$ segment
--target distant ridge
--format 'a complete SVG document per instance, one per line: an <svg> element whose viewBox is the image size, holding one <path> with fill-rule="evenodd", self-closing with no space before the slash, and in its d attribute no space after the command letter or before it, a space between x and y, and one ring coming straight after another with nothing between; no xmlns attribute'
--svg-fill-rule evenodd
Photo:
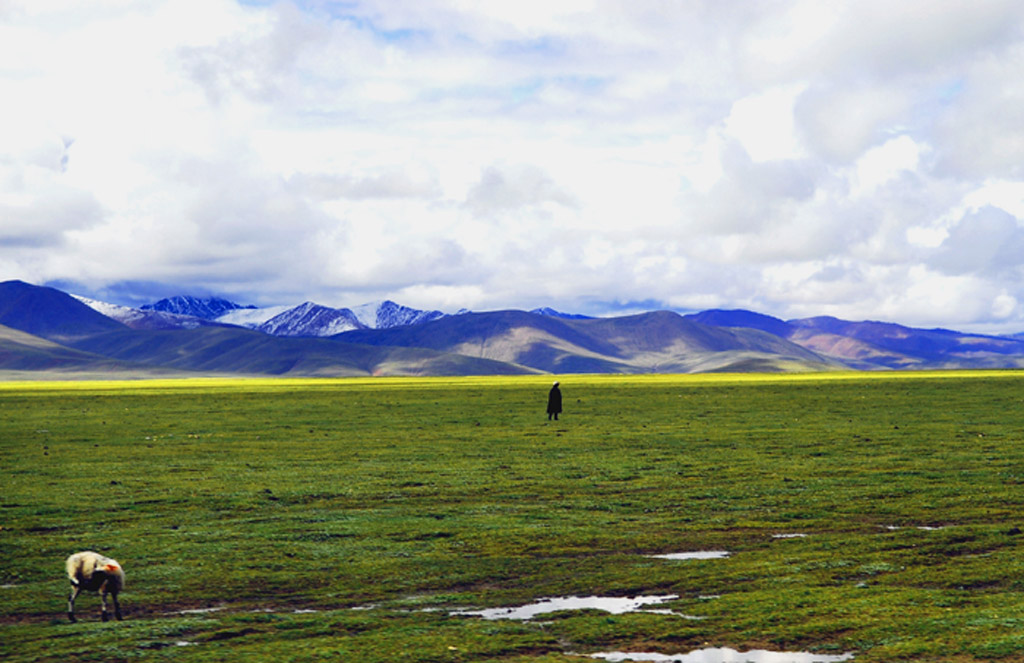
<svg viewBox="0 0 1024 663"><path fill-rule="evenodd" d="M683 315L665 310L618 317L592 318L546 309L445 313L413 309L390 301L349 309L325 307L312 302L273 309L244 308L219 298L170 298L163 307L208 315L224 311L213 320L183 313L114 306L19 281L0 282L0 371L21 373L153 375L158 374L335 376L366 375L426 375L620 373L764 372L949 368L1024 368L1024 338L963 333L945 329L918 329L877 321L851 322L825 316L785 321L751 311L718 309Z"/></svg>
<svg viewBox="0 0 1024 663"><path fill-rule="evenodd" d="M767 368L774 360L791 367L801 365L818 370L837 368L839 364L780 338L755 330L725 330L686 320L676 313L661 311L620 318L567 319L511 310L482 313L471 313L418 325L379 331L363 330L344 333L335 338L354 343L406 347L427 347L436 350L502 361L544 372L559 373L592 373L691 372L696 367L706 370L718 370L756 358L765 360L758 364Z"/></svg>
<svg viewBox="0 0 1024 663"><path fill-rule="evenodd" d="M52 341L60 341L124 328L122 324L98 312L62 291L51 288L31 285L21 281L0 282L0 324Z"/></svg>
<svg viewBox="0 0 1024 663"><path fill-rule="evenodd" d="M591 316L579 314L564 313L548 307L543 307L530 310L530 313L565 319L573 319L575 320L590 319L593 317Z"/></svg>
<svg viewBox="0 0 1024 663"><path fill-rule="evenodd" d="M971 365L979 367L1015 367L1023 365L1021 361L1007 362L1007 357L1021 353L1022 343L1019 338L970 334L943 329L915 329L892 323L874 321L850 322L827 316L790 321L793 331L791 335L809 345L824 336L857 341L880 351L890 358L875 361L891 368L956 365L970 360Z"/></svg>
<svg viewBox="0 0 1024 663"><path fill-rule="evenodd" d="M792 326L783 320L762 314L740 309L729 310L714 309L684 316L686 318L702 324L720 327L737 327L757 329L785 338L792 332Z"/></svg>
<svg viewBox="0 0 1024 663"><path fill-rule="evenodd" d="M0 325L0 376L22 374L28 376L51 374L60 377L83 375L102 377L113 374L142 377L146 376L169 375L168 371L147 369L106 357L73 349L15 329Z"/></svg>
<svg viewBox="0 0 1024 663"><path fill-rule="evenodd" d="M246 308L256 308L252 306L242 306L225 299L213 297L204 299L190 296L177 296L160 300L156 303L142 306L142 310L158 311L195 317L207 320L214 320L230 311Z"/></svg>
<svg viewBox="0 0 1024 663"><path fill-rule="evenodd" d="M385 300L380 302L370 303L354 308L353 312L364 328L377 329L385 329L414 324L419 324L446 317L445 313L437 310L425 311L401 305L389 300Z"/></svg>
<svg viewBox="0 0 1024 663"><path fill-rule="evenodd" d="M208 326L221 325L222 323L189 315L172 313L158 310L133 308L115 305L79 296L73 294L73 297L96 311L133 329L191 329L202 326Z"/></svg>
<svg viewBox="0 0 1024 663"><path fill-rule="evenodd" d="M277 307L262 309L252 306L243 306L222 298L203 298L184 295L165 299L134 309L112 305L85 298L78 298L100 312L137 328L176 328L175 321L179 321L178 328L193 328L205 321L211 324L225 324L244 327L279 336L297 336L324 337L355 329L383 329L421 323L445 317L445 313L435 310L425 311L401 305L389 300L365 304L354 308L333 308L310 302L291 307ZM153 317L154 312L164 317Z"/></svg>
<svg viewBox="0 0 1024 663"><path fill-rule="evenodd" d="M299 306L280 313L255 328L259 331L276 336L328 336L355 329L363 328L362 324L349 309L339 309L324 307L309 301Z"/></svg>

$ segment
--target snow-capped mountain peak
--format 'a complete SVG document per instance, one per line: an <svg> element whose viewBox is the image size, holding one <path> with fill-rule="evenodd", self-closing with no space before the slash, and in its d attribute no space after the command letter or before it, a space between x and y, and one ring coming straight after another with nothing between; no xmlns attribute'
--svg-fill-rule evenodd
<svg viewBox="0 0 1024 663"><path fill-rule="evenodd" d="M195 316L174 313L158 310L134 308L112 304L77 295L70 295L94 310L133 329L192 329L202 326L217 324Z"/></svg>
<svg viewBox="0 0 1024 663"><path fill-rule="evenodd" d="M413 324L419 324L445 317L445 313L437 310L427 311L416 309L398 304L390 300L377 301L354 307L352 311L360 322L367 328L378 329L384 329Z"/></svg>
<svg viewBox="0 0 1024 663"><path fill-rule="evenodd" d="M120 306L82 297L78 299L100 313L136 329L159 329L192 328L207 325L225 325L245 327L276 336L295 336L322 337L360 329L382 329L428 322L447 316L439 310L425 311L401 305L389 300L365 304L354 309L326 307L309 301L297 306L279 306L260 308L253 306L242 306L221 298L202 299L190 296L177 296L137 308Z"/></svg>
<svg viewBox="0 0 1024 663"><path fill-rule="evenodd" d="M197 317L209 320L215 320L227 312L235 310L255 307L245 307L225 299L215 297L203 299L191 296L176 296L170 298L166 298L152 304L142 306L140 310L150 310Z"/></svg>
<svg viewBox="0 0 1024 663"><path fill-rule="evenodd" d="M240 326L254 329L276 316L294 308L295 307L286 305L261 308L243 308L231 310L224 313L217 318L218 322Z"/></svg>
<svg viewBox="0 0 1024 663"><path fill-rule="evenodd" d="M530 313L564 319L573 319L577 320L584 319L591 319L591 316L579 314L564 313L548 307L542 307L531 310Z"/></svg>
<svg viewBox="0 0 1024 663"><path fill-rule="evenodd" d="M256 327L259 331L277 336L328 336L365 327L349 309L336 309L322 306L309 301L287 310L273 317Z"/></svg>

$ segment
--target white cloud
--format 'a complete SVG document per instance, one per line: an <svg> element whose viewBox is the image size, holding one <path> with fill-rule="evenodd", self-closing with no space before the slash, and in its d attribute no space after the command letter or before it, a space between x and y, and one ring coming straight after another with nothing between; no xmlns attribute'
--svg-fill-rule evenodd
<svg viewBox="0 0 1024 663"><path fill-rule="evenodd" d="M755 162L791 159L802 156L803 151L795 131L793 112L795 102L804 87L799 85L773 89L741 99L733 103L731 111L725 122L725 132L736 138Z"/></svg>
<svg viewBox="0 0 1024 663"><path fill-rule="evenodd" d="M1011 214L994 207L985 207L962 217L949 229L946 238L936 250L936 257L931 264L939 271L949 274L971 274L991 277L996 283L1004 279L1014 282L1024 276L1024 263L1020 260L1024 252L1024 226Z"/></svg>
<svg viewBox="0 0 1024 663"><path fill-rule="evenodd" d="M901 136L888 141L882 145L865 151L855 163L855 170L852 180L851 194L856 197L868 196L879 187L891 181L902 173L915 172L919 165L922 149L909 136Z"/></svg>
<svg viewBox="0 0 1024 663"><path fill-rule="evenodd" d="M997 207L1007 212L1019 220L1024 220L1024 181L993 180L987 182L964 198L964 206L970 209L977 210L987 206Z"/></svg>
<svg viewBox="0 0 1024 663"><path fill-rule="evenodd" d="M525 208L535 208L549 203L572 207L577 204L571 194L563 190L539 167L528 165L496 165L484 168L479 182L473 185L467 195L467 205L476 212L486 214L493 211L516 211Z"/></svg>
<svg viewBox="0 0 1024 663"><path fill-rule="evenodd" d="M305 298L346 306L385 296L412 305L486 308L555 304L564 310L642 301L685 307L746 306L784 317L819 314L1024 330L1024 282L1015 260L1024 214L1024 135L1017 117L1024 91L1024 9L1015 0L909 2L788 0L750 3L740 12L728 3L600 0L547 3L464 3L456 0L246 3L223 0L115 0L93 3L5 2L0 21L0 278L75 280L116 291L118 284L163 282L270 304Z"/></svg>
<svg viewBox="0 0 1024 663"><path fill-rule="evenodd" d="M887 140L892 131L902 128L915 97L902 81L898 84L872 80L869 84L859 80L839 84L832 80L818 81L796 101L797 126L810 151L829 162L841 165L853 162L867 150Z"/></svg>

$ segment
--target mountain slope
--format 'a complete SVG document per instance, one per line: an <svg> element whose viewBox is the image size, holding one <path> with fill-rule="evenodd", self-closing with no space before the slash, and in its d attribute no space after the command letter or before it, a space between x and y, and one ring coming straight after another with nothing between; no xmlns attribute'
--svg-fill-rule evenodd
<svg viewBox="0 0 1024 663"><path fill-rule="evenodd" d="M1024 365L1024 338L991 336L964 333L942 329L916 329L892 323L871 321L853 322L825 316L785 321L753 312L741 310L711 310L685 316L691 320L720 327L760 329L803 347L817 354L859 370L949 368L1010 368Z"/></svg>
<svg viewBox="0 0 1024 663"><path fill-rule="evenodd" d="M836 365L806 349L769 334L755 330L730 330L710 327L686 320L672 312L658 312L613 319L567 319L515 311L501 311L488 313L470 313L405 328L348 332L336 337L347 342L408 347L430 347L437 350L503 361L547 372L688 372L698 366L719 370L753 359L774 357L790 366L825 368Z"/></svg>
<svg viewBox="0 0 1024 663"><path fill-rule="evenodd" d="M86 375L101 377L144 377L167 376L169 371L153 369L66 347L27 333L0 325L0 375L6 378L15 377L29 377L36 379L49 376L70 377Z"/></svg>
<svg viewBox="0 0 1024 663"><path fill-rule="evenodd" d="M712 309L693 314L686 314L683 318L706 325L720 327L735 327L761 330L786 339L792 331L791 325L783 320L755 312L739 309L730 310Z"/></svg>
<svg viewBox="0 0 1024 663"><path fill-rule="evenodd" d="M960 333L942 329L921 330L883 322L851 322L828 317L783 321L749 311L716 310L683 316L666 310L614 318L584 318L539 309L535 312L507 311L445 315L424 321L421 312L389 302L376 306L374 323L386 328L364 330L354 312L308 303L285 310L267 321L268 310L233 308L216 320L243 314L252 321L263 316L265 332L165 311L130 309L75 298L57 290L11 281L0 284L0 324L8 327L0 337L0 371L130 371L138 375L170 371L206 374L276 375L384 375L554 373L764 372L854 369L988 368L1024 366L1024 339ZM210 315L227 300L204 300Z"/></svg>
<svg viewBox="0 0 1024 663"><path fill-rule="evenodd" d="M149 309L142 309L115 305L75 295L71 295L76 299L85 304L94 310L133 329L141 330L146 329L191 329L202 326L223 326L221 323L194 316Z"/></svg>
<svg viewBox="0 0 1024 663"><path fill-rule="evenodd" d="M246 329L223 327L204 327L191 330L147 331L126 330L95 335L75 342L76 349L135 363L205 373L230 373L247 375L304 376L416 375L513 374L527 372L520 368L492 361L450 356L443 353L415 348L366 347L327 339L277 337Z"/></svg>
<svg viewBox="0 0 1024 663"><path fill-rule="evenodd" d="M123 329L124 325L96 311L64 292L51 288L31 285L20 281L0 282L0 324L15 329L56 342L103 332Z"/></svg>
<svg viewBox="0 0 1024 663"><path fill-rule="evenodd" d="M446 317L445 313L435 310L429 311L421 310L401 305L389 300L385 300L381 302L366 304L353 308L352 312L364 328L377 329L385 329L414 324L419 324Z"/></svg>
<svg viewBox="0 0 1024 663"><path fill-rule="evenodd" d="M421 323L445 317L441 311L426 311L400 305L391 301L363 305L354 311L347 308L332 308L308 302L292 307L283 306L264 308L244 307L222 298L200 298L189 296L178 296L138 308L123 307L81 297L76 297L95 310L134 329L190 329L201 326L216 325L228 325L244 327L279 336L325 337L351 330L364 328L383 329Z"/></svg>
<svg viewBox="0 0 1024 663"><path fill-rule="evenodd" d="M245 307L222 298L199 298L191 296L177 296L163 299L153 304L141 306L142 310L148 310L195 317L210 320L214 320L228 312L236 310L255 307Z"/></svg>
<svg viewBox="0 0 1024 663"><path fill-rule="evenodd" d="M203 374L286 375L312 376L518 374L529 370L484 358L470 358L427 349L357 346L328 339L277 337L246 329L209 323L189 329L132 329L100 313L71 296L52 289L16 282L0 283L0 316L13 323L7 333L1 370L64 370L88 373L117 371L134 375L190 372ZM60 345L24 332L35 328L59 340Z"/></svg>
<svg viewBox="0 0 1024 663"><path fill-rule="evenodd" d="M616 348L575 330L563 320L516 311L499 311L483 313L470 313L447 317L418 325L380 330L367 330L348 332L336 337L347 342L406 347L425 347L473 356L497 358L503 361L514 360L515 348L529 344L531 338L556 339L582 353L603 356L616 353Z"/></svg>
<svg viewBox="0 0 1024 663"><path fill-rule="evenodd" d="M853 368L861 370L894 369L919 369L925 367L925 362L919 358L883 349L855 338L809 329L796 328L789 336L790 341L825 356L835 358Z"/></svg>
<svg viewBox="0 0 1024 663"><path fill-rule="evenodd" d="M549 316L552 317L568 319L590 319L593 317L588 315L566 313L558 311L549 307L542 307L530 310L530 313Z"/></svg>
<svg viewBox="0 0 1024 663"><path fill-rule="evenodd" d="M942 329L915 329L892 323L871 321L853 322L823 316L789 321L794 339L805 345L823 347L823 339L850 339L838 345L845 351L837 356L862 361L869 358L873 364L890 368L995 367L1019 366L1021 362L1013 357L1024 357L1024 341L1015 338L969 334Z"/></svg>
<svg viewBox="0 0 1024 663"><path fill-rule="evenodd" d="M572 325L605 339L619 349L619 354L638 370L654 372L696 372L732 370L740 371L755 370L763 371L835 369L840 365L813 352L772 334L756 329L714 327L700 323L671 312L659 311L618 318L573 321Z"/></svg>
<svg viewBox="0 0 1024 663"><path fill-rule="evenodd" d="M255 328L259 331L276 336L330 336L346 331L363 328L362 324L350 310L324 307L309 301L301 305L278 314Z"/></svg>

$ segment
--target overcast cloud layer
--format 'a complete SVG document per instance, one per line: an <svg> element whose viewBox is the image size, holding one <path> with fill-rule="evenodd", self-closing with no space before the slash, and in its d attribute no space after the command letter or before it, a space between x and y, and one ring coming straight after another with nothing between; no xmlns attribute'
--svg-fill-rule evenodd
<svg viewBox="0 0 1024 663"><path fill-rule="evenodd" d="M386 297L420 308L485 310L542 306L595 314L650 308L746 308L785 318L827 315L992 332L1024 331L1024 7L1019 0L681 1L637 0L520 0L511 3L426 0L235 2L224 0L0 0L0 278L57 284L116 303L139 304L172 294L219 294L243 303L351 306Z"/></svg>

